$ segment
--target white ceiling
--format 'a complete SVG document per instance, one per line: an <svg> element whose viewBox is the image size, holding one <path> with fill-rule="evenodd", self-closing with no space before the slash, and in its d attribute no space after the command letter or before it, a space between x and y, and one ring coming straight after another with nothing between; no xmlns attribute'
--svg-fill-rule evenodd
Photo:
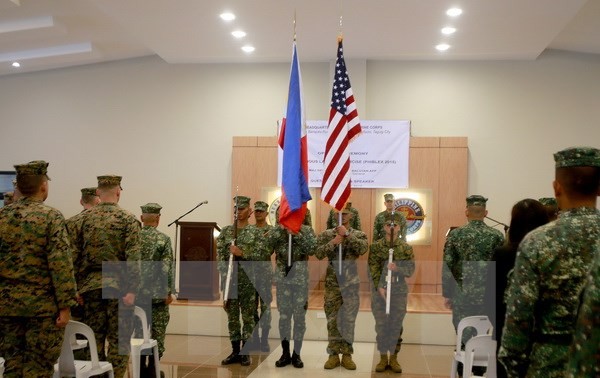
<svg viewBox="0 0 600 378"><path fill-rule="evenodd" d="M329 61L335 58L336 36L343 31L346 59L409 60L535 60L546 48L600 54L600 0L271 0L0 0L0 75L28 72L157 54L168 63L284 62L290 61L294 13L300 61ZM453 20L444 13L450 6L460 6L465 12ZM226 10L236 13L237 19L229 23L223 22L217 15ZM243 40L235 40L229 33L238 27L249 33ZM451 36L443 36L439 30L445 26L455 26L458 32ZM433 46L445 41L452 47L444 53L437 52ZM248 42L257 48L253 54L243 53L240 48ZM10 66L17 58L22 65L19 69Z"/></svg>

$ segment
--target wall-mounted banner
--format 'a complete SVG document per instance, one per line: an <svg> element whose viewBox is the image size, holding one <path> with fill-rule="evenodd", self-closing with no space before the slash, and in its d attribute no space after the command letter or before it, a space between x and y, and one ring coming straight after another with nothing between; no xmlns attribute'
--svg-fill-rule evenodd
<svg viewBox="0 0 600 378"><path fill-rule="evenodd" d="M408 181L410 126L410 120L361 120L362 132L350 145L351 172L352 188L408 188ZM309 181L309 187L320 187L324 170L323 162L325 146L327 139L327 120L308 120L307 124Z"/></svg>

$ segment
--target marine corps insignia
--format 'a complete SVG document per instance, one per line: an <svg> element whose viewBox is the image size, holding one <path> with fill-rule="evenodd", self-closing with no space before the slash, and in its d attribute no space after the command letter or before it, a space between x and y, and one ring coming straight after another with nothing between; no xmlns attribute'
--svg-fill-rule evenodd
<svg viewBox="0 0 600 378"><path fill-rule="evenodd" d="M412 199L408 198L402 198L394 200L394 210L402 213L405 217L407 221L407 235L414 234L421 228L424 223L425 216L423 208L418 202Z"/></svg>

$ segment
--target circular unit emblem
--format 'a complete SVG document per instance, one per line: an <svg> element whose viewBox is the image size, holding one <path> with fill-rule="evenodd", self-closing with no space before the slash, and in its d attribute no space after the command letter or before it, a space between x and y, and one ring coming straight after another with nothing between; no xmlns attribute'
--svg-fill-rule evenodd
<svg viewBox="0 0 600 378"><path fill-rule="evenodd" d="M281 197L277 197L270 205L268 211L268 215L269 221L271 225L276 225L277 223L277 215L276 215L280 205L281 199Z"/></svg>
<svg viewBox="0 0 600 378"><path fill-rule="evenodd" d="M394 210L402 213L405 217L407 221L407 235L413 234L417 232L422 226L424 222L425 216L423 208L418 202L412 199L408 198L401 198L394 201Z"/></svg>

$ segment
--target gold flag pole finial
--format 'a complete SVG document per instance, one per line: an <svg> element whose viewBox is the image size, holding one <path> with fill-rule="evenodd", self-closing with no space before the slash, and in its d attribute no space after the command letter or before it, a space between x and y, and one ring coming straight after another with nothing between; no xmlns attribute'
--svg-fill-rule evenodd
<svg viewBox="0 0 600 378"><path fill-rule="evenodd" d="M294 10L293 27L293 41L296 42L296 9Z"/></svg>
<svg viewBox="0 0 600 378"><path fill-rule="evenodd" d="M339 24L339 28L338 43L342 41L343 39L343 22L342 5L342 1L340 1L340 13Z"/></svg>

